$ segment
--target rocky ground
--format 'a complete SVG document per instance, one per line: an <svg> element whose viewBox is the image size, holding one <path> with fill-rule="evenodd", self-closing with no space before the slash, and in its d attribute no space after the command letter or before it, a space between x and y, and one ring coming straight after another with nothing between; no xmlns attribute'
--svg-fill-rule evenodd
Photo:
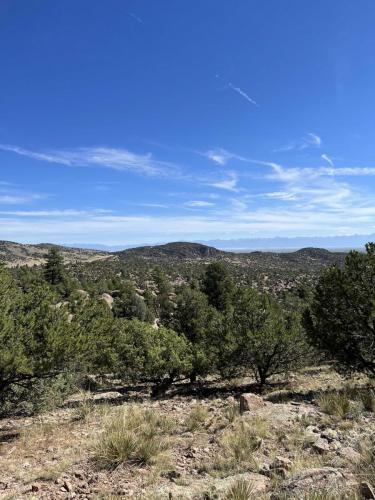
<svg viewBox="0 0 375 500"><path fill-rule="evenodd" d="M289 377L288 381L275 380L263 398L251 392L251 380L242 380L233 385L208 383L189 391L182 387L174 394L159 400L150 400L148 387L132 388L114 387L110 392L82 393L71 399L64 408L37 417L5 419L0 422L0 498L39 498L44 499L87 498L110 499L123 498L146 499L224 499L231 500L296 498L300 499L375 498L373 487L375 476L374 453L375 419L375 399L369 381L363 379L346 382L326 366L307 370Z"/></svg>

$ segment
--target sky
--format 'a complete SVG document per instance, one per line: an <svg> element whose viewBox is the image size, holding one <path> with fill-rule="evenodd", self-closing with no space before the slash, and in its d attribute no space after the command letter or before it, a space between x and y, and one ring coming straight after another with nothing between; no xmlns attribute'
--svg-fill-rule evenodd
<svg viewBox="0 0 375 500"><path fill-rule="evenodd" d="M206 0L63 0L0 0L0 239L23 242L85 243L114 245L151 244L165 241L365 234L375 233L375 4L374 0Z"/></svg>

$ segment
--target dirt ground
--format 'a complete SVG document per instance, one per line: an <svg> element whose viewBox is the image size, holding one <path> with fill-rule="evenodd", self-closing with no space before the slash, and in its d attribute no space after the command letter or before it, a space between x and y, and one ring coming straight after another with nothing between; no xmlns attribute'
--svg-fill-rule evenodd
<svg viewBox="0 0 375 500"><path fill-rule="evenodd" d="M27 498L56 499L74 498L101 499L129 498L142 499L265 499L304 498L308 499L359 498L373 498L374 464L375 408L371 382L365 379L344 380L327 365L289 375L287 380L275 380L262 397L254 395L254 387L248 378L230 383L202 383L193 388L181 387L162 399L154 400L149 397L150 387L130 388L118 386L91 393L78 394L63 408L35 417L4 419L0 421L0 498L9 499ZM121 432L129 428L133 445L138 446L137 440L143 439L141 455L135 453L121 461L113 462L116 455L112 448L105 464L102 459L108 450L108 438L114 439L113 428L120 422L124 422ZM247 411L239 412L241 394L246 394ZM132 418L139 422L138 427L126 427ZM153 435L143 430L152 425L156 428Z"/></svg>

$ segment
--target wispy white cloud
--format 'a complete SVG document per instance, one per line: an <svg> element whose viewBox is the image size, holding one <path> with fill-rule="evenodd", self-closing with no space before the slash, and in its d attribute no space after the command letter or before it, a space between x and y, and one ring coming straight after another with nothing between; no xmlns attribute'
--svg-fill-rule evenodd
<svg viewBox="0 0 375 500"><path fill-rule="evenodd" d="M0 215L14 216L21 217L49 217L53 218L57 217L59 218L72 217L93 216L107 214L111 214L114 212L112 210L100 209L84 210L72 209L63 209L61 210L30 210L0 211Z"/></svg>
<svg viewBox="0 0 375 500"><path fill-rule="evenodd" d="M203 154L203 156L205 156L209 159L218 164L222 166L226 165L230 159L235 158L235 155L232 154L226 150L222 148L215 148L217 149L212 149Z"/></svg>
<svg viewBox="0 0 375 500"><path fill-rule="evenodd" d="M140 206L148 208L161 208L165 209L169 208L169 205L160 203L138 203L137 206Z"/></svg>
<svg viewBox="0 0 375 500"><path fill-rule="evenodd" d="M318 135L314 133L309 132L301 138L297 140L292 141L289 143L281 147L274 150L274 152L286 152L295 150L300 151L310 148L320 148L322 145L322 138Z"/></svg>
<svg viewBox="0 0 375 500"><path fill-rule="evenodd" d="M241 88L235 85L231 82L226 82L219 74L215 74L215 78L222 82L224 88L228 87L235 92L245 99L248 102L253 105L257 107L259 107L258 103L246 92Z"/></svg>
<svg viewBox="0 0 375 500"><path fill-rule="evenodd" d="M79 148L69 150L35 151L22 148L18 146L0 144L0 149L4 151L12 152L32 159L69 166L103 167L123 171L133 171L140 174L151 175L168 175L173 171L177 174L177 167L170 163L154 159L151 153L143 154L138 154L122 148L95 147Z"/></svg>
<svg viewBox="0 0 375 500"><path fill-rule="evenodd" d="M310 146L316 147L320 148L322 144L322 140L321 137L314 133L310 132L308 133L307 133L305 138L302 147L303 148Z"/></svg>
<svg viewBox="0 0 375 500"><path fill-rule="evenodd" d="M228 178L223 180L215 181L207 184L213 187L220 189L231 191L238 191L237 186L238 178L236 173L234 172L230 172Z"/></svg>
<svg viewBox="0 0 375 500"><path fill-rule="evenodd" d="M0 217L0 233L4 239L20 241L51 241L69 244L78 240L88 243L122 244L153 243L161 241L209 239L216 238L242 238L244 234L265 237L278 235L297 236L334 235L341 234L368 233L370 228L374 228L375 204L366 206L333 206L328 209L322 206L312 207L303 207L298 210L293 206L286 209L279 206L273 207L264 207L258 206L252 210L231 210L225 213L182 216L145 216L107 215L61 219L57 225L55 218L26 219L18 217Z"/></svg>
<svg viewBox="0 0 375 500"><path fill-rule="evenodd" d="M292 192L282 191L278 191L274 192L269 192L264 194L265 197L284 201L295 201L298 199L296 193Z"/></svg>
<svg viewBox="0 0 375 500"><path fill-rule="evenodd" d="M144 24L144 21L138 16L134 13L132 12L130 12L129 15L131 17L137 21L138 23L143 24Z"/></svg>
<svg viewBox="0 0 375 500"><path fill-rule="evenodd" d="M202 200L193 200L188 202L187 203L186 201L185 206L193 208L199 208L210 207L216 205L212 202L210 202Z"/></svg>
<svg viewBox="0 0 375 500"><path fill-rule="evenodd" d="M13 205L26 204L31 202L42 198L40 195L32 194L28 194L24 193L26 194L0 194L0 204L3 205Z"/></svg>
<svg viewBox="0 0 375 500"><path fill-rule="evenodd" d="M34 201L39 200L46 198L45 194L29 192L21 189L17 186L13 184L6 182L0 182L0 205L21 205L31 203Z"/></svg>
<svg viewBox="0 0 375 500"><path fill-rule="evenodd" d="M244 98L251 104L257 107L259 107L258 103L253 99L243 90L241 88L234 85L230 82L229 81L228 85L230 88Z"/></svg>
<svg viewBox="0 0 375 500"><path fill-rule="evenodd" d="M325 160L331 167L334 167L334 163L332 159L326 154L322 154L321 157L321 159Z"/></svg>

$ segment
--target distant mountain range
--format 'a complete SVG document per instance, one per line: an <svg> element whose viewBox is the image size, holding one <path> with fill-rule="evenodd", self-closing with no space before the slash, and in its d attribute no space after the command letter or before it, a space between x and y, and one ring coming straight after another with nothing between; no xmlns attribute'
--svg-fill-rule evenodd
<svg viewBox="0 0 375 500"><path fill-rule="evenodd" d="M145 246L127 249L115 252L54 245L48 243L31 245L5 241L0 241L0 261L9 266L26 265L32 266L43 264L50 247L57 247L66 263L101 261L105 260L113 262L128 262L132 260L170 263L175 262L208 262L216 259L239 263L242 265L259 267L304 268L311 265L315 266L327 265L337 262L342 262L345 256L343 252L328 251L327 249L308 247L293 252L268 250L264 252L257 250L250 252L233 252L194 242L173 242L161 245Z"/></svg>
<svg viewBox="0 0 375 500"><path fill-rule="evenodd" d="M200 240L195 242L223 250L242 251L266 250L275 251L297 250L296 249L311 247L323 248L335 250L340 249L363 249L365 244L370 241L375 241L375 234L367 235L354 235L332 236L300 237L249 238L233 239ZM111 252L115 252L131 248L146 247L151 248L159 245L166 244L163 242L153 245L110 245L78 243L68 245L71 247L81 248Z"/></svg>

